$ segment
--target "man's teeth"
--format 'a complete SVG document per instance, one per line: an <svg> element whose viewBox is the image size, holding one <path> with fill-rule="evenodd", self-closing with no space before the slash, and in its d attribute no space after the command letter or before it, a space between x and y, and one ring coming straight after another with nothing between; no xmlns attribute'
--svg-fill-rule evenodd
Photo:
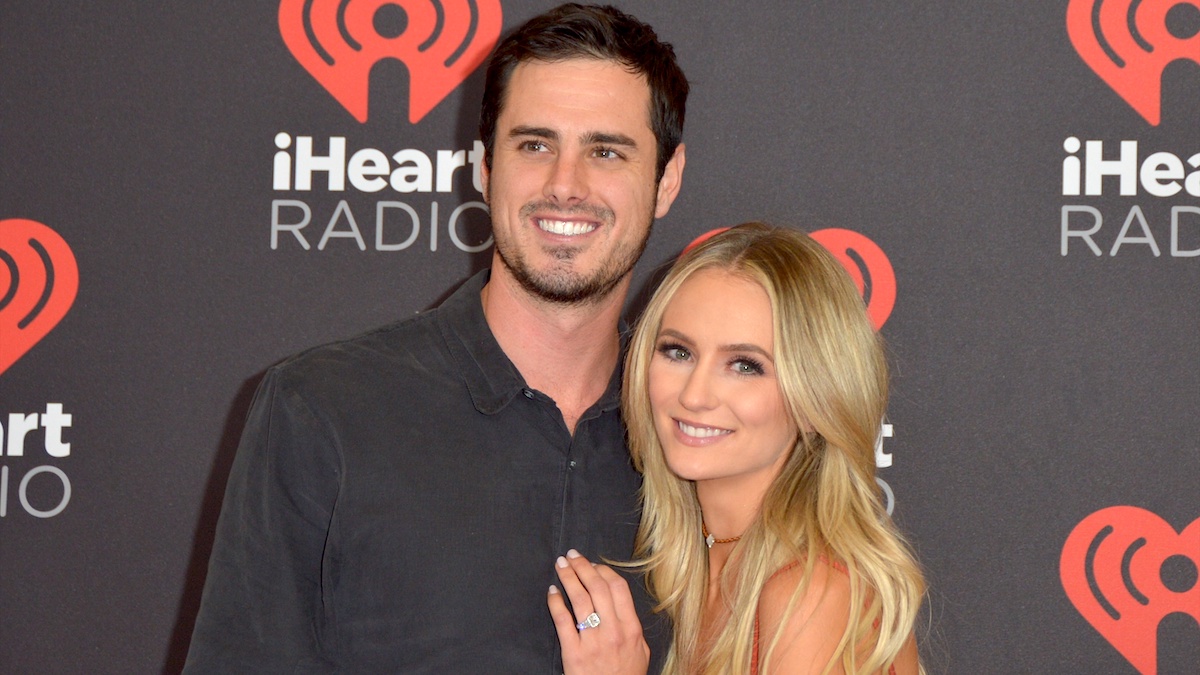
<svg viewBox="0 0 1200 675"><path fill-rule="evenodd" d="M573 236L593 231L596 226L591 223L572 221L551 220L539 219L538 222L540 228L545 231L559 235Z"/></svg>
<svg viewBox="0 0 1200 675"><path fill-rule="evenodd" d="M732 433L728 430L708 427L695 427L682 422L678 422L678 426L685 435L697 438L708 438Z"/></svg>

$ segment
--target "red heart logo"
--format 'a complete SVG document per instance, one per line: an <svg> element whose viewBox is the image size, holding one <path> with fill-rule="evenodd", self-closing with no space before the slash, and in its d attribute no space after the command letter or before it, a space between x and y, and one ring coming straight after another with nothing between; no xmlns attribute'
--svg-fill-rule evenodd
<svg viewBox="0 0 1200 675"><path fill-rule="evenodd" d="M1189 59L1200 64L1200 33L1185 38L1172 35L1167 25L1167 14L1178 6L1188 4L1200 10L1200 0L1071 0L1067 7L1066 24L1069 39L1084 62L1122 98L1152 126L1160 123L1162 75L1168 64L1179 59Z"/></svg>
<svg viewBox="0 0 1200 675"><path fill-rule="evenodd" d="M367 121L369 80L372 66L383 58L396 58L407 66L410 84L409 101L409 122L416 124L483 62L499 38L502 27L502 10L499 0L280 0L279 23L283 41L300 64L359 122Z"/></svg>
<svg viewBox="0 0 1200 675"><path fill-rule="evenodd" d="M72 305L78 289L78 271L74 255L65 241L49 227L31 220L9 219L0 221L0 375L4 372L57 325Z"/></svg>
<svg viewBox="0 0 1200 675"><path fill-rule="evenodd" d="M874 241L855 231L836 228L830 228L812 232L811 237L831 252L851 276L867 304L867 313L876 329L881 329L888 319L894 307L897 295L895 272L886 254Z"/></svg>
<svg viewBox="0 0 1200 675"><path fill-rule="evenodd" d="M1065 542L1060 562L1060 577L1067 595L1081 615L1143 675L1154 675L1157 671L1157 628L1163 617L1176 612L1188 614L1200 622L1200 584L1196 581L1200 566L1200 519L1194 521L1178 534L1170 524L1152 512L1132 506L1113 506L1093 513L1075 527Z"/></svg>

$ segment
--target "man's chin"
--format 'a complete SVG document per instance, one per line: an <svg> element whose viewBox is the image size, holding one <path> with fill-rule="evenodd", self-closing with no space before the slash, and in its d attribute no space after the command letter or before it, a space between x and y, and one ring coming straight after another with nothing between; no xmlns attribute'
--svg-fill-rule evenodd
<svg viewBox="0 0 1200 675"><path fill-rule="evenodd" d="M613 278L602 269L588 274L579 270L578 248L561 246L558 250L562 257L555 255L555 251L545 251L548 257L540 259L541 267L529 264L529 260L522 257L511 258L498 249L499 258L513 279L531 296L546 302L565 305L579 305L596 304L608 298L617 287L623 277L629 274L628 269L624 275Z"/></svg>
<svg viewBox="0 0 1200 675"><path fill-rule="evenodd" d="M546 301L559 304L576 305L598 303L609 297L615 288L620 279L612 280L588 278L573 274L537 275L524 274L516 276L523 288L532 295Z"/></svg>

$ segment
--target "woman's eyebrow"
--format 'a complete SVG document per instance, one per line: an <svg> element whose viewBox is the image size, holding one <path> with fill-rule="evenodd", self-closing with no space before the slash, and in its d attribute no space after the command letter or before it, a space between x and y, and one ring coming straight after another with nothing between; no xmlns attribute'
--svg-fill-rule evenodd
<svg viewBox="0 0 1200 675"><path fill-rule="evenodd" d="M752 343L733 343L733 344L718 345L718 350L724 352L749 352L759 354L771 362L774 362L773 355L762 347ZM689 344L695 343L691 339L679 331L671 328L666 328L659 331L658 338L668 337L676 339Z"/></svg>

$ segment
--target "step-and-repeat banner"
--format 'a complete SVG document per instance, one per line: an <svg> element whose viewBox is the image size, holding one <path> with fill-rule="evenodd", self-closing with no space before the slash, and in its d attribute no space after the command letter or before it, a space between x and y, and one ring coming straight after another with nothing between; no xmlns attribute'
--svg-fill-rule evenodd
<svg viewBox="0 0 1200 675"><path fill-rule="evenodd" d="M655 231L637 274L631 307L644 300L652 275L699 232L756 218L813 231L854 273L891 351L895 390L877 452L880 488L901 527L910 534L932 584L921 644L932 673L1196 673L1200 651L1200 1L1181 0L689 2L618 2L674 44L693 86L685 136L689 156L681 198ZM492 242L478 179L482 153L476 130L483 60L500 35L551 4L532 0L285 0L172 3L9 0L0 11L0 672L176 672L187 651L224 486L250 398L265 369L286 355L430 308L490 259Z"/></svg>

